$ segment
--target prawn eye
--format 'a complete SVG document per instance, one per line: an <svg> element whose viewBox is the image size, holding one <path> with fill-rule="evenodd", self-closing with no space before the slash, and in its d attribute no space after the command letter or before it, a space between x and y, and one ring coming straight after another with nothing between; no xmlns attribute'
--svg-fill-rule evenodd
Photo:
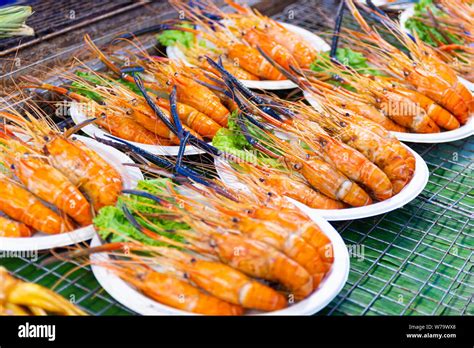
<svg viewBox="0 0 474 348"><path fill-rule="evenodd" d="M197 261L196 258L191 258L190 262L193 263L195 263Z"/></svg>
<svg viewBox="0 0 474 348"><path fill-rule="evenodd" d="M267 192L267 194L269 197L273 196L273 193L271 192Z"/></svg>
<svg viewBox="0 0 474 348"><path fill-rule="evenodd" d="M350 116L350 113L346 112L348 113L345 113L345 116L348 117Z"/></svg>
<svg viewBox="0 0 474 348"><path fill-rule="evenodd" d="M294 169L296 170L300 170L302 167L303 166L299 163L295 163L293 166Z"/></svg>
<svg viewBox="0 0 474 348"><path fill-rule="evenodd" d="M177 72L175 72L174 75L176 77L180 74Z"/></svg>
<svg viewBox="0 0 474 348"><path fill-rule="evenodd" d="M264 182L266 180L263 178L259 178L259 180L260 182Z"/></svg>
<svg viewBox="0 0 474 348"><path fill-rule="evenodd" d="M238 223L239 221L239 219L237 217L233 217L232 220L233 223Z"/></svg>
<svg viewBox="0 0 474 348"><path fill-rule="evenodd" d="M339 123L341 127L345 127L348 125L344 122L342 121Z"/></svg>
<svg viewBox="0 0 474 348"><path fill-rule="evenodd" d="M409 72L405 71L403 72L405 77L408 77L409 76Z"/></svg>
<svg viewBox="0 0 474 348"><path fill-rule="evenodd" d="M43 137L44 141L49 142L51 140L49 136L47 136L47 135Z"/></svg>

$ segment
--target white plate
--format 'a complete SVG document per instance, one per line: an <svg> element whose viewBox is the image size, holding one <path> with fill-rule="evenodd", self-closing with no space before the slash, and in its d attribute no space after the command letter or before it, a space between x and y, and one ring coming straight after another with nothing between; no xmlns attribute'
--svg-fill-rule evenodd
<svg viewBox="0 0 474 348"><path fill-rule="evenodd" d="M431 143L438 143L456 141L470 136L474 134L474 117L471 113L471 119L463 126L455 130L438 133L428 134L417 134L393 132L396 137L401 140L410 142ZM407 20L414 15L414 4L410 4L410 6L403 11L399 16L400 26L402 29L411 34L411 30L405 27ZM471 82L461 77L458 77L459 81L464 85L472 92L474 92L474 83Z"/></svg>
<svg viewBox="0 0 474 348"><path fill-rule="evenodd" d="M171 156L177 156L179 151L179 146L168 146L152 145L134 142L126 140L130 143L138 147L151 153L156 155ZM111 134L99 128L96 124L92 123L80 129L85 133L92 137L97 137L112 141L114 140L105 136ZM71 102L70 112L71 116L76 125L80 123L87 120L88 118L81 110L77 102ZM204 153L205 152L193 146L187 146L185 151L185 155L191 155Z"/></svg>
<svg viewBox="0 0 474 348"><path fill-rule="evenodd" d="M320 217L315 212L311 212L307 215L316 223L332 242L334 254L334 262L332 267L315 292L307 298L285 309L266 313L261 313L261 315L311 315L318 312L330 303L344 287L348 277L350 266L349 254L346 246L343 240L336 230L325 220ZM105 261L109 259L109 256L105 254L93 254L91 256L93 273L100 284L112 297L123 305L140 314L145 315L195 315L195 314L176 309L157 302L144 295L110 271L102 267L95 265L94 262ZM91 245L92 247L100 245L99 237L95 236L92 241Z"/></svg>
<svg viewBox="0 0 474 348"><path fill-rule="evenodd" d="M95 234L95 228L92 225L77 229L71 232L54 235L50 235L42 233L37 233L33 236L28 238L12 238L0 237L0 250L7 251L34 251L43 250L75 244L91 239ZM124 188L129 189L134 188L139 180L143 180L143 176L140 170L134 167L123 166L122 163L134 163L130 158L121 152L109 146L100 143L90 138L76 135L72 136L81 141L88 147L96 152L109 163L121 174Z"/></svg>
<svg viewBox="0 0 474 348"><path fill-rule="evenodd" d="M441 143L450 142L466 138L474 134L474 118L472 115L467 123L457 129L449 131L443 131L439 133L423 134L416 133L390 132L401 141L409 142L424 143Z"/></svg>
<svg viewBox="0 0 474 348"><path fill-rule="evenodd" d="M411 3L403 3L395 5L392 4L396 1L380 0L373 0L372 2L374 5L378 7L387 5L388 6L392 9L397 10L405 8L412 5ZM361 0L360 2L366 4L366 2L365 0Z"/></svg>
<svg viewBox="0 0 474 348"><path fill-rule="evenodd" d="M416 160L416 169L413 177L409 183L397 194L389 199L366 206L340 209L317 209L311 208L293 199L285 197L297 206L308 215L316 214L330 221L341 221L365 218L378 215L392 211L403 206L411 201L421 193L427 184L429 176L429 171L425 162L417 153L407 146L403 145L413 154ZM242 189L246 190L245 185L238 180L229 170L229 163L216 159L215 164L217 173L223 182L237 190Z"/></svg>
<svg viewBox="0 0 474 348"><path fill-rule="evenodd" d="M438 133L423 134L421 133L410 133L398 132L390 131L398 140L406 142L427 143L441 143L450 142L466 138L474 134L474 117L472 113L470 118L466 124L456 129L448 131L442 131ZM310 96L308 92L303 92L305 98L311 106L312 105L315 109L319 109L319 103L314 98ZM461 82L466 85L462 80ZM460 80L464 79L459 78Z"/></svg>
<svg viewBox="0 0 474 348"><path fill-rule="evenodd" d="M296 88L298 86L289 80L265 80L261 81L245 80L239 80L248 88L268 90L279 90ZM329 51L330 47L323 39L303 28L290 24L282 22L277 22L279 23L289 30L301 36L305 40L310 43L319 51ZM190 64L181 50L175 46L168 46L166 50L167 55L170 59L183 61L186 65L190 66Z"/></svg>

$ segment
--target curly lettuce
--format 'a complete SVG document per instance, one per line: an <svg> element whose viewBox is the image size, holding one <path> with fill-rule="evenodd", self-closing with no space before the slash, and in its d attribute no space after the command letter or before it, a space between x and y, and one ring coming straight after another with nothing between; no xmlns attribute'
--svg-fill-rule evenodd
<svg viewBox="0 0 474 348"><path fill-rule="evenodd" d="M97 102L104 101L101 95L91 90L91 87L83 83L76 81L71 83L72 91L78 94L88 98ZM95 85L104 85L104 80L94 74L86 72L78 71L74 73L79 77L88 82Z"/></svg>
<svg viewBox="0 0 474 348"><path fill-rule="evenodd" d="M364 74L375 76L383 75L381 71L373 68L367 62L367 58L362 54L358 52L354 51L349 48L338 48L336 52L336 57L338 61L347 66L351 67L359 73ZM329 59L329 52L323 52L320 57L319 57L310 65L310 69L316 72L324 73L327 71ZM355 88L348 84L335 80L328 80L327 82L335 86L341 86L351 91L356 92Z"/></svg>
<svg viewBox="0 0 474 348"><path fill-rule="evenodd" d="M176 30L166 30L156 36L159 43L164 46L173 46L178 43L182 45L187 48L193 47L195 38L193 33L184 31ZM177 25L184 28L193 28L191 24L184 23L184 24Z"/></svg>
<svg viewBox="0 0 474 348"><path fill-rule="evenodd" d="M134 82L129 81L121 78L115 80L111 78L99 76L93 73L81 71L78 71L74 73L82 79L92 85L97 86L106 86L114 83L119 84L128 89L132 92L138 95L141 95L141 92ZM103 101L103 98L97 93L91 90L91 87L82 82L74 81L71 85L74 92L81 95L93 100L97 102ZM150 89L146 88L150 92L154 92Z"/></svg>
<svg viewBox="0 0 474 348"><path fill-rule="evenodd" d="M140 224L153 232L178 241L184 241L183 237L173 233L174 230L190 229L187 224L171 219L166 218L163 210L159 208L158 204L147 198L133 195L126 198L120 197L116 206L110 206L102 208L94 220L94 224L101 237L111 242L122 242L131 239L141 242L148 245L164 245L163 243L145 235L136 229L127 219L122 209L123 204L132 212L138 212L142 215L147 216L147 219L142 218L135 213L135 217ZM148 192L152 194L158 194L164 190L169 179L140 180L136 189Z"/></svg>
<svg viewBox="0 0 474 348"><path fill-rule="evenodd" d="M277 160L270 158L266 155L256 150L246 139L237 123L237 112L233 112L228 119L228 128L221 128L213 138L212 145L223 151L231 154L248 162L258 163L259 162L267 164L276 167L280 165ZM255 126L249 123L247 126L252 137L257 139L264 140L262 132Z"/></svg>
<svg viewBox="0 0 474 348"><path fill-rule="evenodd" d="M380 71L370 66L367 62L367 58L362 54L358 52L354 51L349 48L338 48L336 52L336 57L338 61L347 66L351 67L355 70L362 74L377 75L381 75ZM310 69L316 72L325 72L327 63L326 62L330 60L329 52L322 52L320 58L318 58L310 65Z"/></svg>

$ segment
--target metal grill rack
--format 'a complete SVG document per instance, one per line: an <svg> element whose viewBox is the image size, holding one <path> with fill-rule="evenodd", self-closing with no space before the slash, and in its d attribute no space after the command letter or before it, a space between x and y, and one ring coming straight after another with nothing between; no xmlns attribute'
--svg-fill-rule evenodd
<svg viewBox="0 0 474 348"><path fill-rule="evenodd" d="M79 2L71 0L62 1L54 5L55 14L51 16L51 2L35 0L27 2L34 10L33 15L28 19L27 23L35 29L35 36L23 37L15 37L0 41L0 52L2 56L10 52L10 50L16 50L18 45L23 48L52 37L60 35L86 25L89 25L103 19L134 8L143 5L143 2L135 2L131 0L111 0L101 1L92 7L86 2Z"/></svg>
<svg viewBox="0 0 474 348"><path fill-rule="evenodd" d="M474 137L467 139L447 144L408 144L427 161L430 172L429 182L422 194L409 204L395 211L371 218L333 224L345 241L351 253L351 269L348 282L342 291L320 314L329 315L474 315L473 295L474 291L474 232L474 178L472 172L474 168ZM46 266L40 264L51 255L46 253L32 258L25 254L19 258L1 259L2 263L19 278L51 287L55 285L58 292L67 298L73 298L82 309L94 315L115 315L134 314L110 298L98 285L88 267L81 268L71 274L65 275L77 266L60 261ZM326 31L330 28L324 14L329 17L334 15L338 1L301 0L292 4L273 17L315 31Z"/></svg>

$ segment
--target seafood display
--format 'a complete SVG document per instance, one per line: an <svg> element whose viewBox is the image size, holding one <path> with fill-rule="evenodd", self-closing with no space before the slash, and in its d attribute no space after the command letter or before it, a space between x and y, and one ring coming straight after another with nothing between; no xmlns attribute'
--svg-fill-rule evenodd
<svg viewBox="0 0 474 348"><path fill-rule="evenodd" d="M400 192L410 181L416 169L414 157L401 143L382 127L367 119L362 128L357 117L347 113L342 113L335 108L325 107L318 111L302 103L294 103L267 96L260 96L246 89L220 65L209 60L216 68L220 69L227 84L240 92L234 94L241 110L234 113L232 133L225 132L223 138L240 137L239 145L242 149L248 145L264 157L274 159L271 166L260 163L256 166L251 163L239 164L240 170L244 167L264 184L264 172L277 176L267 182L278 184L281 193L310 203L312 208L342 208L348 206L356 207L371 204L374 200L383 201ZM233 150L226 148L225 140L216 139L213 143L224 151ZM306 191L313 189L314 193L304 195L297 191L290 192L298 186ZM294 184L282 185L282 181L295 180ZM260 119L264 119L267 123L265 127L261 127Z"/></svg>
<svg viewBox="0 0 474 348"><path fill-rule="evenodd" d="M352 36L350 41L368 57L369 61L378 67L385 70L434 101L454 116L460 124L465 124L470 116L472 105L472 93L459 81L455 71L434 54L433 49L419 40L414 41L395 24L376 11L374 15L388 28L392 30L398 42L411 54L407 55L393 45L389 43L366 22L352 1L346 1L347 5L362 29L364 33L349 31Z"/></svg>
<svg viewBox="0 0 474 348"><path fill-rule="evenodd" d="M474 40L471 34L474 29L472 22L472 18L474 15L474 2L470 1L456 0L451 1L443 0L423 0L403 12L400 18L400 22L401 26L426 43L435 48L434 52L444 61L448 64L461 76L470 82L474 82L474 50L472 46Z"/></svg>
<svg viewBox="0 0 474 348"><path fill-rule="evenodd" d="M260 50L271 56L280 64L286 67L293 64L307 69L317 56L318 49L313 44L284 24L273 20L248 7L232 1L226 1L235 11L235 13L225 13L210 1L201 1L194 3L178 0L169 2L182 14L183 23L170 26L165 25L160 28L166 31L157 37L161 44L172 47L179 52L187 63L211 72L216 72L204 57L219 58L226 69L239 79L244 81L267 80L286 80L285 76L269 63L259 51Z"/></svg>
<svg viewBox="0 0 474 348"><path fill-rule="evenodd" d="M10 275L4 267L0 267L0 315L33 316L59 315L72 316L87 315L81 309L77 308L74 304L52 291L42 286L32 283L24 282Z"/></svg>
<svg viewBox="0 0 474 348"><path fill-rule="evenodd" d="M255 185L251 193L233 192L226 188L227 196L207 185L178 186L168 179L154 179L139 183L138 190L127 190L117 206L103 209L94 221L103 239L109 242L86 252L109 252L115 258L98 264L114 273L154 300L175 308L199 314L226 315L241 315L247 308L262 311L277 311L311 295L331 268L333 257L331 242L314 222L294 206L275 194L268 201L266 193ZM180 294L184 301L178 301Z"/></svg>
<svg viewBox="0 0 474 348"><path fill-rule="evenodd" d="M472 111L472 93L458 79L454 70L447 64L435 56L433 49L419 40L413 41L411 37L401 31L394 22L373 8L358 6L375 18L382 28L390 31L403 46L404 51L385 40L373 26L369 26L353 1L346 1L348 6L363 32L345 28L339 33L340 28L336 28L331 53L320 56L313 64L310 71L279 68L304 90L305 94L312 104L330 105L344 113L354 113L379 124L388 130L394 132L402 139L409 138L398 134L409 133L431 134L443 131L453 131L467 124L471 117ZM336 48L340 40L347 46L341 50ZM342 18L344 7L340 7L339 18Z"/></svg>
<svg viewBox="0 0 474 348"><path fill-rule="evenodd" d="M171 119L168 99L171 83L177 87L177 111L185 129L193 134L196 138L210 140L219 129L226 126L229 113L228 98L220 95L205 85L212 82L204 71L192 68L170 61L165 58L153 57L145 52L140 52L141 58L138 54L128 57L141 69L146 77L137 83L131 75L124 75L120 67L107 56L86 36L86 41L92 52L110 69L106 74L80 70L65 76L72 81L69 87L59 87L37 81L26 86L30 88L45 89L64 96L74 101L79 105L86 106L85 111L79 108L79 112L90 112L85 119L95 118L95 124L107 133L138 144L146 145L146 149L153 149L153 146L176 146L179 142ZM146 98L153 98L155 105L153 110L148 104ZM144 96L145 91L151 95Z"/></svg>
<svg viewBox="0 0 474 348"><path fill-rule="evenodd" d="M94 265L105 268L153 300L174 308L199 314L218 315L242 315L245 310L272 311L282 310L293 303L307 298L317 289L331 269L334 259L331 242L315 222L276 192L256 183L248 183L245 191L236 190L215 179L208 178L184 162L182 154L191 133L180 134L180 155L175 159L154 155L126 141L111 137L100 141L125 151L130 151L142 157L141 169L163 178L140 181L136 190L124 190L116 205L101 209L94 223L105 245L66 253L63 257L80 257L98 253L108 253L111 257L106 260L91 258ZM175 88L169 100L176 129L183 129L175 109Z"/></svg>
<svg viewBox="0 0 474 348"><path fill-rule="evenodd" d="M35 115L27 112L27 117L13 111L9 113L2 111L1 116L10 123L3 126L0 133L0 162L2 166L0 177L0 207L2 227L0 233L1 237L32 237L36 231L52 235L69 232L78 227L90 225L94 214L106 205L114 205L123 187L122 179L117 170L95 152L78 140L74 140L69 132L61 133L51 125L47 117L37 110Z"/></svg>
<svg viewBox="0 0 474 348"><path fill-rule="evenodd" d="M79 242L94 238L92 246L74 241L16 250L40 250L67 246L45 262L65 261L105 272L100 276L124 283L129 291L165 308L165 313L215 315L281 314L318 296L326 296L321 307L301 310L312 315L336 296L347 279L349 258L344 241L327 221L359 219L390 212L413 200L427 185L429 173L426 163L415 151L401 143L401 134L434 135L472 128L473 96L462 78L472 81L472 0L422 0L415 8L415 14L404 25L412 30L410 34L370 1L341 0L334 27L330 51L322 52L289 24L278 22L245 5L228 0L224 10L210 0L168 0L180 17L122 36L108 46L83 36L87 59L74 55L74 64L57 67L43 77L25 73L14 86L13 104L6 97L0 108L0 241L18 242L58 236L83 230L89 234ZM0 267L0 315L84 315L82 311L52 291L16 279ZM294 91L276 94L248 87L248 81L290 82ZM152 44L162 44L151 48L139 40L143 33L153 33ZM51 114L54 103L67 105L66 114ZM355 20L356 27L341 25L345 11ZM337 272L338 280L326 294L320 292ZM84 138L109 150L101 153ZM182 56L161 54L162 46ZM344 252L335 254L339 242ZM9 247L0 244L0 250L15 250ZM91 138L75 134L82 131Z"/></svg>

